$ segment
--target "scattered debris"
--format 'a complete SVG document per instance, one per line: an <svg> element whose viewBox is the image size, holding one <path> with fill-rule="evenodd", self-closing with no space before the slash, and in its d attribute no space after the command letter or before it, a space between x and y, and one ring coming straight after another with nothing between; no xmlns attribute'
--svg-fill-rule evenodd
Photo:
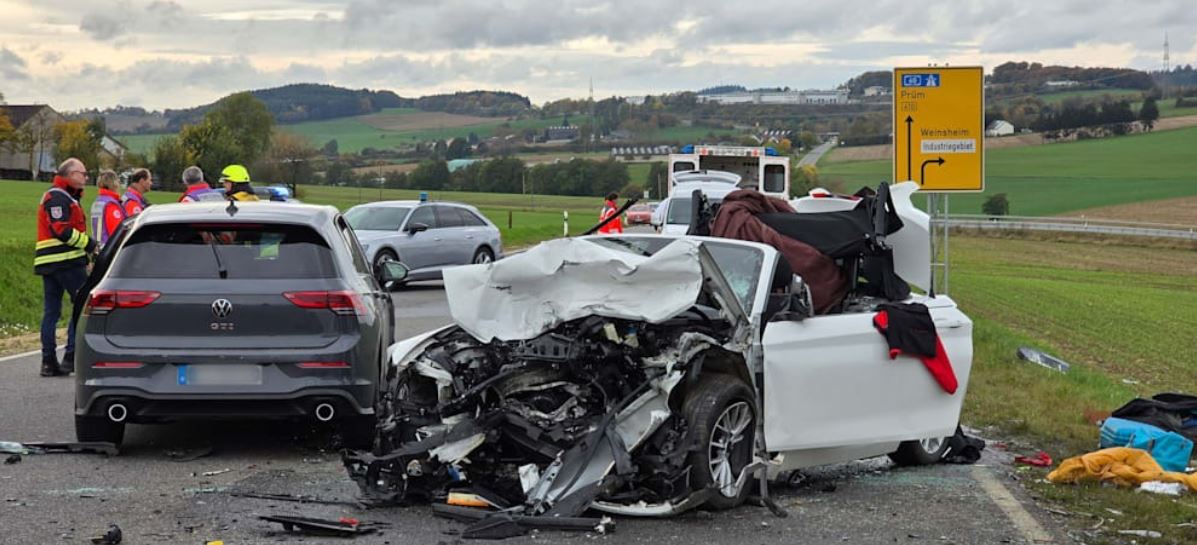
<svg viewBox="0 0 1197 545"><path fill-rule="evenodd" d="M1019 464L1040 467L1052 467L1053 461L1049 454L1044 451L1039 451L1038 453L1032 456L1018 456L1014 458L1014 461Z"/></svg>
<svg viewBox="0 0 1197 545"><path fill-rule="evenodd" d="M438 504L434 504L433 513L437 516L471 524L461 533L461 537L467 539L501 539L525 535L534 530L556 530L594 532L604 536L614 531L615 523L610 517L605 516L601 518L542 516L531 516L501 512L497 513L490 511L473 508Z"/></svg>
<svg viewBox="0 0 1197 545"><path fill-rule="evenodd" d="M1152 530L1122 530L1117 533L1121 535L1152 538L1162 538L1162 533Z"/></svg>
<svg viewBox="0 0 1197 545"><path fill-rule="evenodd" d="M1122 383L1129 385L1136 385L1140 384L1140 381L1131 379L1128 379L1124 378L1123 380L1122 378Z"/></svg>
<svg viewBox="0 0 1197 545"><path fill-rule="evenodd" d="M959 464L972 464L977 462L981 457L981 453L986 446L986 442L982 439L965 434L961 426L959 424L957 429L952 437L948 438L948 446L943 455L942 461L946 463Z"/></svg>
<svg viewBox="0 0 1197 545"><path fill-rule="evenodd" d="M363 503L351 501L322 499L314 496L283 494L273 494L249 492L230 492L228 496L247 498L301 503L335 505L343 505L353 507L364 507Z"/></svg>
<svg viewBox="0 0 1197 545"><path fill-rule="evenodd" d="M1017 357L1021 359L1061 373L1067 373L1071 366L1066 362L1036 349L1028 347L1020 347L1017 351Z"/></svg>
<svg viewBox="0 0 1197 545"><path fill-rule="evenodd" d="M115 456L119 454L119 450L115 444L107 442L38 442L30 443L0 442L0 453L25 455L34 454L81 453L91 453Z"/></svg>
<svg viewBox="0 0 1197 545"><path fill-rule="evenodd" d="M22 461L22 456L19 454L12 454L5 458L4 465L12 465L18 463Z"/></svg>
<svg viewBox="0 0 1197 545"><path fill-rule="evenodd" d="M16 442L12 442L0 441L0 453L15 454L31 454L30 450L20 443Z"/></svg>
<svg viewBox="0 0 1197 545"><path fill-rule="evenodd" d="M172 449L164 451L164 455L176 462L187 462L211 455L214 451L213 447L209 446L205 446L190 450L180 449Z"/></svg>
<svg viewBox="0 0 1197 545"><path fill-rule="evenodd" d="M91 538L91 543L98 545L119 545L122 541L122 532L118 525L114 524L110 524L109 528L104 534L97 536Z"/></svg>
<svg viewBox="0 0 1197 545"><path fill-rule="evenodd" d="M229 468L224 468L226 469L204 472L203 471L202 476L206 477L210 477L219 475L230 472L232 470Z"/></svg>
<svg viewBox="0 0 1197 545"><path fill-rule="evenodd" d="M374 522L363 522L353 518L343 517L337 520L312 518L283 515L261 515L258 519L281 524L286 532L295 532L309 535L342 537L369 534L382 528L389 527L388 523Z"/></svg>
<svg viewBox="0 0 1197 545"><path fill-rule="evenodd" d="M1111 412L1097 409L1087 408L1083 410L1083 416L1085 420L1096 426L1101 426L1104 421L1111 416Z"/></svg>
<svg viewBox="0 0 1197 545"><path fill-rule="evenodd" d="M1138 490L1141 491L1173 496L1179 496L1186 492L1187 488L1184 484L1175 482L1149 481L1141 484Z"/></svg>
<svg viewBox="0 0 1197 545"><path fill-rule="evenodd" d="M1124 513L1118 510L1110 508L1105 508L1105 511L1115 516L1122 516L1125 514Z"/></svg>

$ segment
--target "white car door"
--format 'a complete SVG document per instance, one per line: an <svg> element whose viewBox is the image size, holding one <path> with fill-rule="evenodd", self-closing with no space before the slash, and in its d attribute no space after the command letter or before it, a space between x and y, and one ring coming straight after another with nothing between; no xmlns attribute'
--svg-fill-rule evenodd
<svg viewBox="0 0 1197 545"><path fill-rule="evenodd" d="M954 394L948 394L940 387L918 358L904 355L891 360L886 339L872 324L873 312L811 317L801 321L780 321L765 324L762 342L764 365L764 417L766 444L770 451L782 451L872 444L952 435L957 424L970 373L972 356L972 323L948 297L919 298L929 309L960 386Z"/></svg>

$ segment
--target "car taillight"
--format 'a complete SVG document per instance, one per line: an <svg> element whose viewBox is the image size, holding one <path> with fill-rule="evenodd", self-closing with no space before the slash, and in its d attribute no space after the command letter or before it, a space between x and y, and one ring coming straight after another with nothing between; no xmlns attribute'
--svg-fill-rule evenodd
<svg viewBox="0 0 1197 545"><path fill-rule="evenodd" d="M89 300L83 312L88 315L104 315L118 308L141 308L147 306L161 296L160 292L136 290L94 290L90 295Z"/></svg>
<svg viewBox="0 0 1197 545"><path fill-rule="evenodd" d="M338 361L332 362L302 362L297 364L298 367L304 369L345 369L349 368L348 362Z"/></svg>
<svg viewBox="0 0 1197 545"><path fill-rule="evenodd" d="M283 292L284 297L300 308L313 309L328 309L339 315L366 315L366 308L360 297L356 292L348 291L303 291L299 292Z"/></svg>
<svg viewBox="0 0 1197 545"><path fill-rule="evenodd" d="M139 362L97 362L92 365L93 368L100 369L135 369L143 367L146 364Z"/></svg>

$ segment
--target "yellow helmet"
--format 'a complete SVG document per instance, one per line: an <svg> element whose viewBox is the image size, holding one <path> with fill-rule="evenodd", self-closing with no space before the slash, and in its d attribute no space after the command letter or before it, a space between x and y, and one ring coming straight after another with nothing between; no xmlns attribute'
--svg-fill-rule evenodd
<svg viewBox="0 0 1197 545"><path fill-rule="evenodd" d="M221 173L221 180L222 182L226 181L236 183L250 182L250 177L246 168L241 165L234 164L226 167Z"/></svg>

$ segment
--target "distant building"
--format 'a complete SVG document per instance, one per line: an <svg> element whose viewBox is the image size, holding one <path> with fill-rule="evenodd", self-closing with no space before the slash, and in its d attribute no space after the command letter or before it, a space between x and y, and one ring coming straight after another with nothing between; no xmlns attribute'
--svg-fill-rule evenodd
<svg viewBox="0 0 1197 545"><path fill-rule="evenodd" d="M450 172L454 172L458 170L469 166L474 163L479 162L479 159L455 159L447 161L447 167Z"/></svg>
<svg viewBox="0 0 1197 545"><path fill-rule="evenodd" d="M871 97L888 96L892 94L890 89L886 87L882 86L868 86L863 91L863 97Z"/></svg>
<svg viewBox="0 0 1197 545"><path fill-rule="evenodd" d="M697 97L700 102L722 104L774 104L817 105L848 104L848 93L847 89L823 90L811 90L802 91L783 90L753 91L738 91L720 94L701 95Z"/></svg>
<svg viewBox="0 0 1197 545"><path fill-rule="evenodd" d="M580 138L580 129L576 126L568 125L558 126L547 127L543 133L543 141L571 141Z"/></svg>
<svg viewBox="0 0 1197 545"><path fill-rule="evenodd" d="M9 120L14 129L28 137L29 147L19 147L12 142L0 147L0 177L23 179L39 178L52 173L56 170L54 155L56 144L54 137L54 127L67 119L47 105L1 105L0 110Z"/></svg>
<svg viewBox="0 0 1197 545"><path fill-rule="evenodd" d="M624 101L628 104L633 105L642 105L647 102L648 96L646 95L642 95L638 96L632 96L624 97Z"/></svg>
<svg viewBox="0 0 1197 545"><path fill-rule="evenodd" d="M1071 80L1057 80L1053 81L1047 81L1043 84L1049 88L1062 88L1073 87L1081 85L1080 82L1075 81Z"/></svg>
<svg viewBox="0 0 1197 545"><path fill-rule="evenodd" d="M101 155L106 155L113 164L119 163L120 160L123 159L128 150L124 144L117 140L106 134L101 141Z"/></svg>
<svg viewBox="0 0 1197 545"><path fill-rule="evenodd" d="M998 137L1012 135L1015 131L1015 127L1007 121L1003 120L995 120L985 129L985 136L990 137Z"/></svg>

